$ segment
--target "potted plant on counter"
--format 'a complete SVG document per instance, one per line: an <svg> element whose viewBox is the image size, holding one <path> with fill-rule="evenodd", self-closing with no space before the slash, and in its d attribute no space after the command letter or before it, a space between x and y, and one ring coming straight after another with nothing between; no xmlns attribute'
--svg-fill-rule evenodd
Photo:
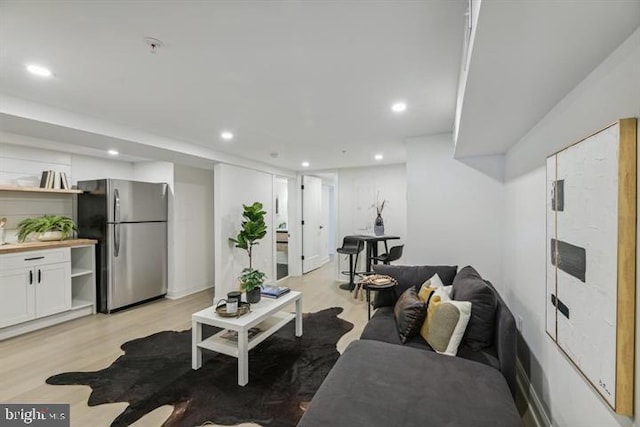
<svg viewBox="0 0 640 427"><path fill-rule="evenodd" d="M77 231L77 224L70 218L59 215L45 215L41 217L28 218L22 221L18 225L18 233L17 237L20 242L24 242L29 235L37 232L36 239L40 241L51 241L64 240L75 231Z"/></svg>
<svg viewBox="0 0 640 427"><path fill-rule="evenodd" d="M260 301L261 293L261 289L266 277L265 273L253 269L252 263L253 247L259 243L258 241L265 237L267 231L267 227L264 218L266 214L261 203L256 202L251 205L243 205L243 210L241 228L236 238L229 238L229 241L234 243L236 248L244 249L247 253L249 258L249 267L244 269L239 278L241 287L247 294L247 302L252 303L256 303Z"/></svg>

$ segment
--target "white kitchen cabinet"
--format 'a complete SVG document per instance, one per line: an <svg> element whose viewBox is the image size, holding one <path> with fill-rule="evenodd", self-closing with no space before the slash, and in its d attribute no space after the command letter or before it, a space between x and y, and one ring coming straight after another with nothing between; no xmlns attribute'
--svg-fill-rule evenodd
<svg viewBox="0 0 640 427"><path fill-rule="evenodd" d="M40 265L34 268L35 306L35 316L40 317L47 316L71 309L71 262L64 262L62 263L44 265Z"/></svg>
<svg viewBox="0 0 640 427"><path fill-rule="evenodd" d="M35 308L34 287L29 285L29 281L33 279L33 273L32 268L19 268L8 270L0 269L0 328L10 325L30 320L35 317Z"/></svg>
<svg viewBox="0 0 640 427"><path fill-rule="evenodd" d="M0 284L0 328L60 313L71 309L71 257L69 248L54 249L34 251L0 255L0 276L2 280Z"/></svg>

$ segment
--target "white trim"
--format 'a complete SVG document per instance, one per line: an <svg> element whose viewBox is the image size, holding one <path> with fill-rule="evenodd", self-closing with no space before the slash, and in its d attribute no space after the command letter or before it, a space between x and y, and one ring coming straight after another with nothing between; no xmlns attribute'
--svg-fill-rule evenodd
<svg viewBox="0 0 640 427"><path fill-rule="evenodd" d="M176 292L168 291L166 295L166 299L174 300L182 298L214 287L214 282L210 282L199 286L192 287Z"/></svg>
<svg viewBox="0 0 640 427"><path fill-rule="evenodd" d="M3 328L0 329L0 341L16 336L41 329L50 326L78 318L94 314L93 310L93 306L84 306L81 308L73 309L49 316L21 323Z"/></svg>
<svg viewBox="0 0 640 427"><path fill-rule="evenodd" d="M543 406L541 399L539 398L535 389L531 384L527 375L519 360L516 361L517 381L521 393L527 403L528 408L533 420L537 427L552 427L551 421Z"/></svg>

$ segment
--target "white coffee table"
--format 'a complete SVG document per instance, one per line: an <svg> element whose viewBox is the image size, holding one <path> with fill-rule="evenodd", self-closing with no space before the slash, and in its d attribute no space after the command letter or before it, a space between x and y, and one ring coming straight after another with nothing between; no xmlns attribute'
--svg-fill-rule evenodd
<svg viewBox="0 0 640 427"><path fill-rule="evenodd" d="M238 384L244 387L248 382L248 351L253 348L280 329L291 320L295 318L295 336L300 337L303 333L302 310L302 293L297 291L292 291L276 299L262 297L259 303L251 305L251 312L239 317L223 317L216 314L215 307L209 307L192 315L192 368L197 371L202 365L202 348L234 357L238 359ZM202 341L202 324L223 328L223 330ZM238 332L238 342L221 337L228 329ZM248 339L248 330L256 326L260 331L254 336ZM295 314L282 310L287 306L295 302Z"/></svg>

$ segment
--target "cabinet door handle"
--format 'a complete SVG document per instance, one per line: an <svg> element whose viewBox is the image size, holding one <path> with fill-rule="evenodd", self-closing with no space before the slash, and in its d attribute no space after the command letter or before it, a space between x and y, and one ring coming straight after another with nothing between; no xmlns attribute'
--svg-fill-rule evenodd
<svg viewBox="0 0 640 427"><path fill-rule="evenodd" d="M37 257L25 258L24 261L29 261L42 259L46 258L44 256L41 256Z"/></svg>
<svg viewBox="0 0 640 427"><path fill-rule="evenodd" d="M29 273L29 283L30 285L33 284L33 270L30 270Z"/></svg>
<svg viewBox="0 0 640 427"><path fill-rule="evenodd" d="M41 283L41 271L42 270L38 269L38 277L37 282L40 283Z"/></svg>

